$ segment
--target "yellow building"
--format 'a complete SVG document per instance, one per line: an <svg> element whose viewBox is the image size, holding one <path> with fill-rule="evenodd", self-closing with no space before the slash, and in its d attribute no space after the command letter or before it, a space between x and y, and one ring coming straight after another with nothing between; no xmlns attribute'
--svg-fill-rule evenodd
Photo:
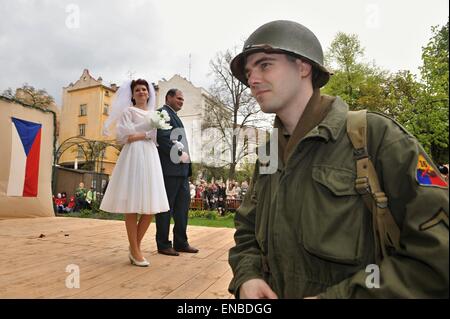
<svg viewBox="0 0 450 319"><path fill-rule="evenodd" d="M109 140L102 133L104 123L108 116L114 95L118 88L115 84L108 86L102 83L102 78L94 79L85 68L79 80L63 89L62 109L60 119L58 146L63 150L72 142L79 143L86 139L91 140L116 142L114 139ZM203 131L205 123L209 122L210 110L215 103L209 93L203 88L194 86L190 81L178 75L174 75L170 80L159 81L155 88L157 109L164 104L165 95L170 88L177 88L182 91L185 99L184 107L178 114L184 124L193 162L206 164L212 166L221 166L230 159L229 150L221 153L220 158L212 158L214 163L210 163L204 155L210 153L211 141L208 131ZM65 167L92 170L93 167L86 167L86 157L90 150L85 148L86 154L79 145L75 144L61 154L58 164ZM119 155L118 150L109 146L105 151L101 166L95 167L95 172L102 172L110 176ZM244 142L256 147L258 134L254 134L256 139L245 140L247 131L240 131L238 149L243 148ZM252 164L256 159L256 154L243 154ZM238 170L244 162L242 156L238 156L239 160L237 166ZM112 124L111 131L111 136L115 137L115 128Z"/></svg>
<svg viewBox="0 0 450 319"><path fill-rule="evenodd" d="M108 116L110 109L113 96L117 89L116 85L107 86L102 83L102 78L94 79L86 68L82 74L79 80L74 83L70 83L68 87L63 88L62 108L60 120L58 146L63 150L73 142L75 144L62 153L59 159L58 164L65 167L72 168L86 168L86 155L89 155L89 148L86 143L83 144L84 139L102 141L109 139L102 134L103 125ZM104 152L102 167L97 167L96 170L110 175L118 157L118 151L112 147L107 147ZM113 134L115 130L113 126L111 130Z"/></svg>

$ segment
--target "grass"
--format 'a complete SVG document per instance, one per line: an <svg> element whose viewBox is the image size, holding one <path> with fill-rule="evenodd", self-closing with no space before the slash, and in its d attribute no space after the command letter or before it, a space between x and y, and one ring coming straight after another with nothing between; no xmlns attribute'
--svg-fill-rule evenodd
<svg viewBox="0 0 450 319"><path fill-rule="evenodd" d="M214 211L189 211L188 225L201 226L213 227L217 227L234 228L234 213L228 213L224 216L220 216ZM55 214L58 216L65 217L88 218L100 219L113 220L124 220L124 214L114 214L101 211L82 210L78 212L74 212L63 214ZM172 225L174 220L171 220Z"/></svg>
<svg viewBox="0 0 450 319"><path fill-rule="evenodd" d="M202 217L193 217L188 219L188 224L197 226L218 227L235 228L234 221L234 214L228 214L230 215L222 216L224 217L219 216L215 219L211 219Z"/></svg>

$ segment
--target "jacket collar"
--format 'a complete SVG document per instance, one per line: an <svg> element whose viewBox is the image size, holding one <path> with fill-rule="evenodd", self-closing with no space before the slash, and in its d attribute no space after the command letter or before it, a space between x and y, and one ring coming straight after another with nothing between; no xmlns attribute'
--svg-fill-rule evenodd
<svg viewBox="0 0 450 319"><path fill-rule="evenodd" d="M286 130L278 117L275 118L274 127L279 129L278 135L279 155L285 164L290 157L304 139L316 136L321 137L327 141L331 138L336 140L343 126L348 108L346 104L338 97L333 97L325 95L320 95L320 89L315 89L310 99L291 136L286 135Z"/></svg>
<svg viewBox="0 0 450 319"><path fill-rule="evenodd" d="M327 143L330 139L335 142L344 128L348 110L348 105L339 97L334 97L325 95L317 96L315 92L308 103L302 116L293 132L292 136L285 136L286 131L279 118L275 118L274 128L279 128L278 139L279 158L286 164L290 157L299 146L303 140L319 137ZM309 132L305 132L306 125L310 128ZM303 129L299 128L304 125Z"/></svg>
<svg viewBox="0 0 450 319"><path fill-rule="evenodd" d="M165 106L170 110L176 114L178 113L173 109L173 108L166 104L163 105Z"/></svg>
<svg viewBox="0 0 450 319"><path fill-rule="evenodd" d="M349 109L347 104L339 97L324 96L324 97L333 98L329 112L323 120L304 137L307 138L317 136L321 136L327 143L330 139L335 142L339 136L344 128L346 121L347 114Z"/></svg>

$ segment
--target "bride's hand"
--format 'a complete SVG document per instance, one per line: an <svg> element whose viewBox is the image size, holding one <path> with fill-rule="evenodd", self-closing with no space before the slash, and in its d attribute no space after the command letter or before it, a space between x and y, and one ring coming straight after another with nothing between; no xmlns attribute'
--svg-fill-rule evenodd
<svg viewBox="0 0 450 319"><path fill-rule="evenodd" d="M136 133L138 134L133 134L128 136L127 142L130 143L132 143L136 141L145 140L146 138L146 133Z"/></svg>

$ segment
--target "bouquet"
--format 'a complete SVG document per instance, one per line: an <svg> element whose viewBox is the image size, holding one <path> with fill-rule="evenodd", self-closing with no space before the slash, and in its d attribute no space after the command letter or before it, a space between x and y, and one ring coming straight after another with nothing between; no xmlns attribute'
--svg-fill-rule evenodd
<svg viewBox="0 0 450 319"><path fill-rule="evenodd" d="M151 129L158 129L167 130L172 128L173 127L166 122L170 122L170 117L166 110L162 110L164 111L155 111L149 112L148 118L147 119L151 127Z"/></svg>

